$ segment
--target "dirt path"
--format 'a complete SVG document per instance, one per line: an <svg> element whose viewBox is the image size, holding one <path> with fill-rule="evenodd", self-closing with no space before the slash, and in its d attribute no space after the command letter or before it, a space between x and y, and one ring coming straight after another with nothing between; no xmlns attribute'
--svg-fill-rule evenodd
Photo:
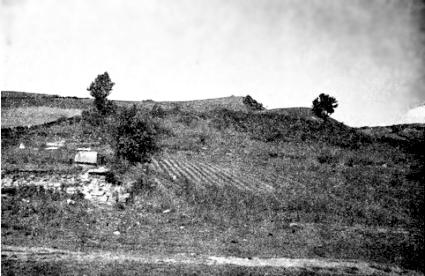
<svg viewBox="0 0 425 276"><path fill-rule="evenodd" d="M251 258L225 257L189 254L161 255L138 255L126 253L102 251L85 252L71 251L50 248L38 247L29 247L9 246L3 245L1 249L2 257L2 261L8 260L42 262L56 262L61 261L66 262L89 263L101 260L106 263L132 261L144 264L189 265L204 265L211 266L230 265L248 267L272 267L287 268L293 270L312 269L316 272L334 274L369 275L424 275L416 272L406 271L394 266L375 264L360 261L350 260L308 259L274 258Z"/></svg>

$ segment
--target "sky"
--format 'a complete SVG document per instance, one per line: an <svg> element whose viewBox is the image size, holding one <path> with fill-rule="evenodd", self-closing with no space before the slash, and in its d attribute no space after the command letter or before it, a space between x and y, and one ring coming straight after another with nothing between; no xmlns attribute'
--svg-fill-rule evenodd
<svg viewBox="0 0 425 276"><path fill-rule="evenodd" d="M107 71L115 85L109 98L125 100L185 100L250 95L269 108L309 106L320 93L330 94L338 100L339 105L332 117L352 126L397 124L407 111L425 102L425 44L423 6L419 1L409 0L168 0L2 0L1 13L2 90L48 93L68 96L89 97L87 88L97 75Z"/></svg>

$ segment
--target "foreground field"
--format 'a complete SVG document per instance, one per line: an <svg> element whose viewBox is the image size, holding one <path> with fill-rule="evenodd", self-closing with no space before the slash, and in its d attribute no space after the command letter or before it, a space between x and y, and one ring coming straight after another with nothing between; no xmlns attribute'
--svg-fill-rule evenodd
<svg viewBox="0 0 425 276"><path fill-rule="evenodd" d="M47 248L30 248L10 246L5 246L2 253L7 259L1 271L13 271L24 274L41 272L58 273L62 274L71 273L110 274L134 274L147 273L152 274L157 273L174 275L179 274L186 274L207 275L212 273L217 274L241 275L249 272L250 275L302 275L311 274L322 275L335 274L366 275L421 275L413 272L400 270L396 267L355 261L343 261L324 259L306 259L272 258L267 259L255 258L242 258L209 256L193 254L159 255L132 255L127 253L99 251L93 252L77 252ZM28 266L28 262L38 264Z"/></svg>
<svg viewBox="0 0 425 276"><path fill-rule="evenodd" d="M114 171L116 179L91 192L100 196L108 195L106 189L131 186L131 198L127 201L100 202L83 194L69 192L72 187L85 187L85 191L98 182L85 179L85 170L69 163L79 147L90 147L106 157L106 166L116 168L110 147L104 141L104 132L98 131L83 121L65 122L2 139L2 245L9 250L2 255L2 272L39 271L94 273L98 269L106 274L135 273L131 266L146 272L177 274L191 273L206 274L276 274L303 275L315 273L332 274L364 274L362 270L328 270L306 267L293 271L286 268L248 267L215 261L213 265L196 262L212 256L224 257L247 264L256 258L301 258L344 261L355 260L376 266L370 274L402 274L423 269L423 215L424 193L423 156L419 149L423 138L422 125L378 129L379 135L372 129L353 129L334 121L323 122L304 109L249 113L239 109L237 98L233 98L227 106L238 106L235 110L221 109L207 110L202 102L185 102L184 106L167 103L161 114L151 112L163 129L159 136L161 150L148 166L132 166L124 174ZM47 253L44 262L35 249L41 247L53 250L52 256L111 254L116 252L129 258L121 263L104 259L105 268L101 269L102 260L87 264L52 260ZM131 262L132 256L158 256L158 262ZM53 151L46 150L46 144L63 140L64 146ZM188 260L171 264L163 261L178 256L186 256ZM149 113L155 102L138 103ZM32 256L34 261L27 261L15 256ZM26 149L18 149L21 142L25 144ZM224 98L214 102L223 103Z"/></svg>

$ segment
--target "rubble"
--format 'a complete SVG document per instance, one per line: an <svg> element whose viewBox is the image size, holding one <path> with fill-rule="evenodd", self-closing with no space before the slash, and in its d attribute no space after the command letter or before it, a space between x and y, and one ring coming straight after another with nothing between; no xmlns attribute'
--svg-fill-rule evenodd
<svg viewBox="0 0 425 276"><path fill-rule="evenodd" d="M46 142L46 147L56 147L54 148L64 147L65 143L65 140L60 140L62 141L50 142Z"/></svg>
<svg viewBox="0 0 425 276"><path fill-rule="evenodd" d="M4 175L1 182L2 190L2 195L7 194L13 196L19 187L26 186L34 186L56 191L60 192L64 192L70 195L78 194L82 194L85 199L100 204L112 205L116 203L127 203L131 197L132 183L127 183L126 185L118 186L107 182L104 175L95 173L90 174L86 171L81 174L75 175L30 174L26 176ZM105 168L98 168L102 171L109 171ZM73 203L67 200L68 205Z"/></svg>

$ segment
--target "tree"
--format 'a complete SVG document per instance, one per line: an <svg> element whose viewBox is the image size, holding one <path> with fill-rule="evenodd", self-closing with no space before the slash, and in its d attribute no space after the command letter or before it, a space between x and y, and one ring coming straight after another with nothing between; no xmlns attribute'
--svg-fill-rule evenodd
<svg viewBox="0 0 425 276"><path fill-rule="evenodd" d="M113 103L107 99L115 83L112 82L107 71L103 74L98 75L87 90L90 91L90 95L94 97L94 104L98 112L102 115L106 115L111 112L114 108Z"/></svg>
<svg viewBox="0 0 425 276"><path fill-rule="evenodd" d="M312 110L315 115L323 119L328 119L329 115L333 113L335 108L338 106L337 100L333 97L323 93L321 93L315 100L314 98Z"/></svg>
<svg viewBox="0 0 425 276"><path fill-rule="evenodd" d="M135 104L130 108L124 108L118 115L113 133L113 146L115 151L116 157L124 159L131 163L144 162L150 162L151 155L159 149L156 141L156 137L158 130L157 124L150 118L148 114L142 114L137 108Z"/></svg>

